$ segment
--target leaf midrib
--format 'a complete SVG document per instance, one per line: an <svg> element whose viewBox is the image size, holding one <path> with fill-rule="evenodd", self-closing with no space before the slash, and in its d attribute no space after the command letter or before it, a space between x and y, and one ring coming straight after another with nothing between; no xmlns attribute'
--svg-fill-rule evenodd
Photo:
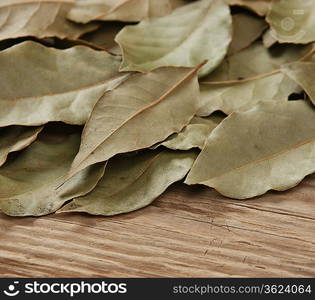
<svg viewBox="0 0 315 300"><path fill-rule="evenodd" d="M147 173L150 168L154 163L164 152L165 151L161 151L161 152L156 154L154 157L150 158L147 164L143 169L144 170L140 171L138 175L134 178L125 186L120 189L118 189L111 194L109 195L104 196L107 198L109 198L115 196L115 195L120 193L125 190L129 189L129 187L142 178L142 176L146 173ZM104 176L104 180L106 179Z"/></svg>
<svg viewBox="0 0 315 300"><path fill-rule="evenodd" d="M148 105L147 105L132 115L118 126L114 131L110 134L100 143L91 151L76 164L76 168L78 168L84 161L90 157L93 152L94 152L100 147L112 136L120 129L125 125L131 120L135 118L142 113L147 110L157 105L163 101L165 99L174 91L185 81L191 77L198 71L201 66L202 65L198 65L198 66L194 68L187 74L176 84L156 100L156 101L152 102ZM138 74L136 75L141 76L141 75ZM91 117L93 113L94 112L92 112Z"/></svg>
<svg viewBox="0 0 315 300"><path fill-rule="evenodd" d="M95 17L92 18L95 20L96 20L107 16L113 13L115 13L115 11L124 6L130 2L134 1L136 0L127 0L123 2L115 6L114 6L107 11L107 12L100 15L98 15ZM159 1L161 0L157 0Z"/></svg>
<svg viewBox="0 0 315 300"><path fill-rule="evenodd" d="M208 179L202 182L207 182L220 177L225 176L225 175L236 171L236 172L249 166L254 164L258 164L265 161L273 159L286 153L308 144L315 142L315 137L313 137L311 138L306 140L299 143L293 145L287 148L275 153L262 157L253 161L251 161L239 167L234 168L226 172L219 175L217 175Z"/></svg>
<svg viewBox="0 0 315 300"><path fill-rule="evenodd" d="M242 79L235 79L208 81L200 81L201 84L211 84L215 85L220 84L228 84L241 83L255 80L274 75L281 72L284 67L288 66L293 65L297 63L315 63L313 62L304 61L307 59L315 52L315 43L312 48L304 55L296 60L289 62L284 63L274 70L269 72L259 74Z"/></svg>
<svg viewBox="0 0 315 300"><path fill-rule="evenodd" d="M51 93L40 95L26 97L14 98L0 98L0 102L3 101L21 101L25 100L36 99L45 97L49 97L66 94L74 92L77 92L95 87L97 87L115 80L120 78L121 77L126 76L126 74L120 73L122 74L118 74L115 76L106 80L101 81L75 89L67 91L55 93Z"/></svg>
<svg viewBox="0 0 315 300"><path fill-rule="evenodd" d="M189 40L194 33L206 22L208 14L216 0L212 1L214 2L211 2L208 8L204 14L203 18L200 19L202 20L198 22L196 26L193 27L193 28L187 35L184 39L180 41L178 45L171 49L171 51L167 52L161 56L154 60L148 60L148 61L143 63L137 64L135 65L141 65L145 64L149 62L152 63L158 61L162 59L166 56L178 49L181 46L188 40ZM122 49L124 53L124 49L122 47ZM171 14L166 17L173 15ZM193 4L189 4L189 5L193 5L194 3ZM124 67L126 67L125 65Z"/></svg>

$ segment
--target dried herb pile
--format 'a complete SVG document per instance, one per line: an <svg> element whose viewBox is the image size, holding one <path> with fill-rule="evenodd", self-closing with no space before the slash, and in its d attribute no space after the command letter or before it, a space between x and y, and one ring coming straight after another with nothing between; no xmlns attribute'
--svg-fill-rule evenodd
<svg viewBox="0 0 315 300"><path fill-rule="evenodd" d="M98 215L112 215L129 212L147 206L175 182L182 181L186 184L203 184L226 196L237 199L245 199L264 194L269 190L283 191L294 187L306 176L315 171L315 1L309 0L79 0L1 0L0 8L0 210L10 216L39 216L52 213L83 212Z"/></svg>

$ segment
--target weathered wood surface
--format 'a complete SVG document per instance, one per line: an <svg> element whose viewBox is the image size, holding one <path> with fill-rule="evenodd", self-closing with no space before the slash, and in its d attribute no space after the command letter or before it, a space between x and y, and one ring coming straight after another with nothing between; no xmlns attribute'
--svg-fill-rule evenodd
<svg viewBox="0 0 315 300"><path fill-rule="evenodd" d="M61 277L216 277L234 276L251 277L270 277L315 276L315 174L307 178L298 187L283 193L272 192L253 200L239 201L220 197L215 191L200 187L189 187L179 184L172 187L151 206L133 213L109 218L95 217L77 214L69 215L53 215L40 218L10 218L0 214L0 276Z"/></svg>

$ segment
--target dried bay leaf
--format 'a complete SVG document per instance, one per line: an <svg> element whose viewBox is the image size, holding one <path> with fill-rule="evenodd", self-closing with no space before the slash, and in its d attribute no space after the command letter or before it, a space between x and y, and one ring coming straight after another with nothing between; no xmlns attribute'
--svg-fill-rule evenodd
<svg viewBox="0 0 315 300"><path fill-rule="evenodd" d="M278 45L268 50L261 42L257 42L249 47L233 55L227 57L219 67L212 73L202 79L202 81L228 81L245 79L279 70L282 64L293 62L303 58L306 55L312 50L312 46L296 45Z"/></svg>
<svg viewBox="0 0 315 300"><path fill-rule="evenodd" d="M251 15L242 13L239 13L232 16L233 24L233 32L232 41L229 47L228 54L229 56L249 46L259 38L267 27L268 26L264 19L255 17Z"/></svg>
<svg viewBox="0 0 315 300"><path fill-rule="evenodd" d="M201 154L199 155L186 179L186 184L203 184L214 188L222 194L232 198L242 199L254 197L262 194L271 189L281 191L294 187L307 175L315 172L315 109L307 101L282 102L273 101L261 103L250 110L233 114L221 122L216 129L212 131Z"/></svg>
<svg viewBox="0 0 315 300"><path fill-rule="evenodd" d="M67 134L57 133L45 133L36 141L30 146L18 155L18 157L3 166L0 170L0 210L8 215L15 216L38 216L52 213L61 207L67 201L79 196L84 195L93 189L104 173L104 165L100 164L95 165L79 173L65 184L57 191L56 189L60 184L67 173L78 148L80 141L80 135L77 133Z"/></svg>
<svg viewBox="0 0 315 300"><path fill-rule="evenodd" d="M121 55L121 51L119 45L114 41L115 37L124 26L123 23L115 22L106 22L106 23L102 25L99 29L93 32L87 34L81 37L81 39L98 46L111 52L117 55Z"/></svg>
<svg viewBox="0 0 315 300"><path fill-rule="evenodd" d="M277 1L272 1L270 10L266 19L271 28L271 33L274 38L281 43L289 43L306 44L315 41L315 1L311 0L279 0Z"/></svg>
<svg viewBox="0 0 315 300"><path fill-rule="evenodd" d="M80 150L73 163L69 177L92 164L108 160L116 154L129 152L149 147L160 141L164 140L174 132L179 132L192 118L195 114L199 104L199 86L196 74L201 66L194 68L174 68L170 67L160 68L150 73L142 74L138 73L131 76L116 89L108 92L98 101L83 131Z"/></svg>
<svg viewBox="0 0 315 300"><path fill-rule="evenodd" d="M220 116L215 116L213 115L207 118L194 117L188 125L180 132L174 134L167 138L164 142L160 143L153 148L156 148L162 146L172 150L188 150L193 148L197 148L202 149L204 145L205 141L210 133L224 118Z"/></svg>
<svg viewBox="0 0 315 300"><path fill-rule="evenodd" d="M219 65L227 52L228 47L231 40L231 15L228 7L222 0L201 0L176 9L173 13L167 16L159 18L145 20L137 25L131 26L127 26L117 35L115 39L120 46L123 53L123 62L120 69L122 71L138 71L143 72L150 71L161 66L179 66L192 67L208 59L208 61L199 73L200 77L206 75Z"/></svg>
<svg viewBox="0 0 315 300"><path fill-rule="evenodd" d="M67 17L74 22L85 23L95 20L108 21L112 21L135 22L140 21L146 18L151 18L163 16L170 14L175 8L186 4L186 2L182 0L107 0L77 0L75 7L72 8Z"/></svg>
<svg viewBox="0 0 315 300"><path fill-rule="evenodd" d="M95 30L97 26L93 24L83 25L81 26L71 22L66 19L68 13L75 3L75 1L67 0L1 0L0 7L0 40L22 37L31 36L39 38L51 37L55 36L61 38L77 38L87 32Z"/></svg>
<svg viewBox="0 0 315 300"><path fill-rule="evenodd" d="M91 112L94 105L106 90L113 88L121 82L128 75L119 73L118 69L121 59L102 51L96 51L86 47L79 46L64 50L49 48L33 42L25 42L0 52L0 123L0 127L12 125L23 125L34 126L53 121L60 121L70 124L84 124Z"/></svg>
<svg viewBox="0 0 315 300"><path fill-rule="evenodd" d="M36 128L32 127L12 126L0 129L0 167L4 164L9 154L9 153L18 151L23 149L28 146L35 141L38 135L42 130L44 128L40 127Z"/></svg>
<svg viewBox="0 0 315 300"><path fill-rule="evenodd" d="M297 62L288 65L282 66L282 72L283 72L293 80L300 86L303 88L310 98L314 105L315 105L315 62Z"/></svg>
<svg viewBox="0 0 315 300"><path fill-rule="evenodd" d="M224 112L226 115L236 111L244 111L254 106L259 102L274 99L278 101L285 100L293 93L300 93L301 91L300 87L292 80L280 72L276 72L270 74L259 76L246 80L226 82L224 83L218 83L204 82L200 83L201 97L201 105L197 113L200 116L207 116L218 110Z"/></svg>
<svg viewBox="0 0 315 300"><path fill-rule="evenodd" d="M134 156L120 156L109 160L104 176L93 191L86 196L77 198L72 201L59 210L58 212L84 212L95 215L100 215L109 216L133 211L144 207L150 204L160 195L173 183L182 179L188 172L197 156L196 152L191 151L179 152L165 150L160 152L151 151L146 153L141 153Z"/></svg>

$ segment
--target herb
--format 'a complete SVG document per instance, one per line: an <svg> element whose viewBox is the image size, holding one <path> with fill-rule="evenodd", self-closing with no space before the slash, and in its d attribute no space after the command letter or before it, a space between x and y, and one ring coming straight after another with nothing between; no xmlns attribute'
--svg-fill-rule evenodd
<svg viewBox="0 0 315 300"><path fill-rule="evenodd" d="M315 60L314 1L292 0L92 0L1 0L0 10L0 211L11 216L40 216L53 213L84 212L89 214L109 216L137 210L150 204L175 182L182 181L188 185L199 184L215 189L225 196L237 199L253 198L270 190L284 191L296 185L307 175L315 172Z"/></svg>

